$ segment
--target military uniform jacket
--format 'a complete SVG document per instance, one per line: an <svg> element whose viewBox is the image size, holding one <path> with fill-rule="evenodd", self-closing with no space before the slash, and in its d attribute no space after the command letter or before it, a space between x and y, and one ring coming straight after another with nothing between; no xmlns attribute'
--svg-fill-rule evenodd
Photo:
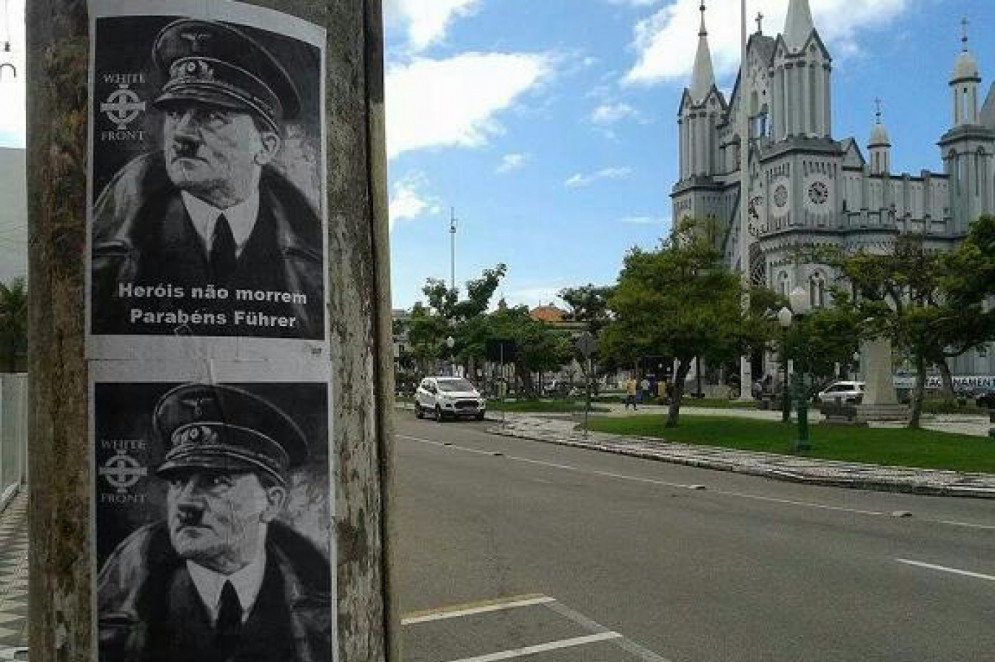
<svg viewBox="0 0 995 662"><path fill-rule="evenodd" d="M256 662L322 662L331 659L332 631L331 575L328 562L308 541L284 525L271 523L268 531L266 569L258 597L242 629L244 639L230 658L221 657L214 645L214 630L182 559L173 551L165 522L142 527L122 542L108 559L98 577L99 662Z"/></svg>
<svg viewBox="0 0 995 662"><path fill-rule="evenodd" d="M214 289L204 245L186 211L180 192L170 181L160 151L137 158L125 166L106 187L94 206L92 285L93 332L97 334L291 337L315 340L324 340L324 284L322 224L305 196L271 167L264 167L259 187L260 209L255 226L241 252L233 280L226 284L227 299L193 298L194 288L213 293ZM293 326L249 323L250 318L235 319L236 311L261 313L270 317L295 317ZM298 294L296 301L247 301L236 298L238 292ZM161 296L126 297L122 295L121 285L156 289Z"/></svg>

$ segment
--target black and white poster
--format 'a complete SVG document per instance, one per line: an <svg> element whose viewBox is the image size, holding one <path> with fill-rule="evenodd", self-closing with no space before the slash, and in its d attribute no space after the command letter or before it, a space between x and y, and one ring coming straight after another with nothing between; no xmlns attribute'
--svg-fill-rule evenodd
<svg viewBox="0 0 995 662"><path fill-rule="evenodd" d="M125 356L113 351L115 337L166 337L287 339L320 342L326 341L327 260L323 102L324 76L324 29L278 12L229 1L91 0L91 102L89 332L103 338L104 356Z"/></svg>
<svg viewBox="0 0 995 662"><path fill-rule="evenodd" d="M330 484L328 387L325 383L109 382L94 380L91 387L92 447L94 468L95 610L99 662L147 661L186 662L333 660L335 651L332 512Z"/></svg>

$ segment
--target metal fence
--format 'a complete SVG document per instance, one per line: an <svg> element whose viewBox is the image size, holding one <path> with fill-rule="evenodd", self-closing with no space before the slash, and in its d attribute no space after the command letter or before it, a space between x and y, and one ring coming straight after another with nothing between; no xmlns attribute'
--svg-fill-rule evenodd
<svg viewBox="0 0 995 662"><path fill-rule="evenodd" d="M27 479L28 407L28 379L26 374L0 374L0 512L4 509Z"/></svg>

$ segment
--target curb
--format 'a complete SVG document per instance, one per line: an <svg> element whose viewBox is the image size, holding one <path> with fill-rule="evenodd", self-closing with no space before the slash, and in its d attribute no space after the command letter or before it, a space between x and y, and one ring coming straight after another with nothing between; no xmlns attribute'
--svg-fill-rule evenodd
<svg viewBox="0 0 995 662"><path fill-rule="evenodd" d="M598 452L602 452L679 465L741 474L800 484L933 496L995 499L995 488L937 484L924 481L904 481L870 477L866 478L834 477L782 469L751 466L732 460L719 460L708 458L675 456L633 448L607 446L597 442L550 438L495 427L489 428L488 432L503 436L522 439ZM638 437L629 437L625 439L646 443L667 444L657 439Z"/></svg>

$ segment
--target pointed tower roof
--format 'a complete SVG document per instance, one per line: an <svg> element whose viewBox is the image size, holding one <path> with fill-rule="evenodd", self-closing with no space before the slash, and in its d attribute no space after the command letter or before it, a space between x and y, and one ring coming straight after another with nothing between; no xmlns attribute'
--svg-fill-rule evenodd
<svg viewBox="0 0 995 662"><path fill-rule="evenodd" d="M790 0L783 36L786 44L791 51L800 51L804 46L806 41L815 28L810 7L808 0Z"/></svg>
<svg viewBox="0 0 995 662"><path fill-rule="evenodd" d="M702 0L700 7L701 15L701 25L699 33L699 39L690 88L690 93L693 103L698 104L702 103L715 84L714 74L704 17L705 9L704 0Z"/></svg>
<svg viewBox="0 0 995 662"><path fill-rule="evenodd" d="M876 115L877 119L875 124L872 129L868 145L869 148L884 147L890 147L891 145L889 136L886 128L881 119L881 100L876 98L877 110Z"/></svg>

